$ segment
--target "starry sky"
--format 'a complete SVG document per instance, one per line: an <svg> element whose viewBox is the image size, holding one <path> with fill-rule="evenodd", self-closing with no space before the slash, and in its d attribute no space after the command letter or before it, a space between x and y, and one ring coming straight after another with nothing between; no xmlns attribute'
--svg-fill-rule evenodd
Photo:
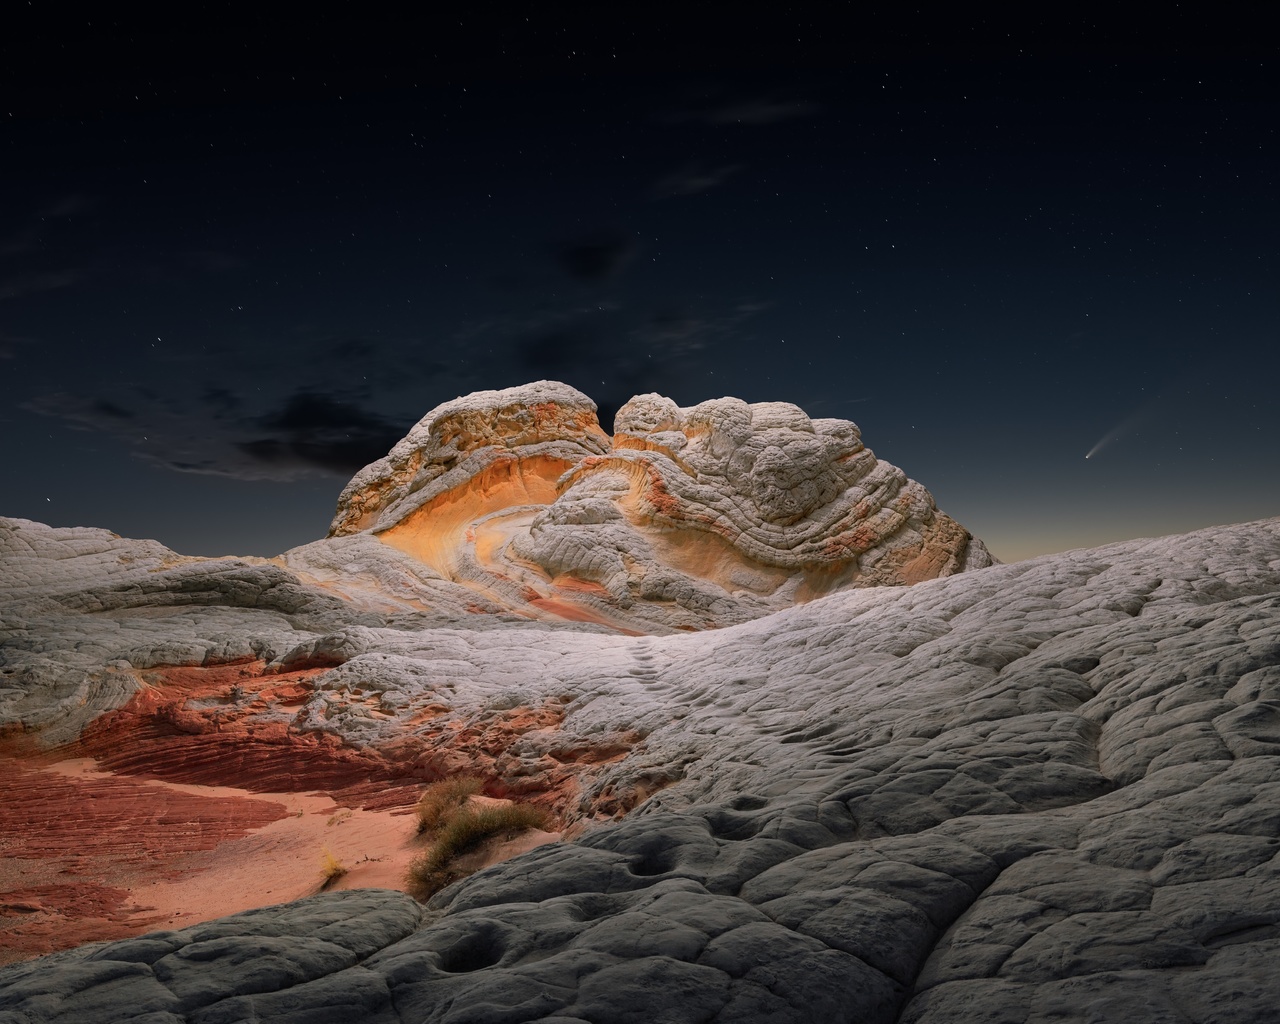
<svg viewBox="0 0 1280 1024"><path fill-rule="evenodd" d="M829 23L780 9L743 27L708 8L617 21L548 3L400 22L385 14L296 22L262 12L87 21L38 3L4 16L0 103L0 514L155 538L185 554L270 554L324 536L340 487L434 406L460 394L547 378L565 380L597 400L603 425L630 395L657 390L684 405L719 396L795 402L814 416L852 418L878 456L901 466L1002 559L1280 514L1280 221L1279 54L1262 27L1170 15L1163 24L929 19L828 6Z"/></svg>

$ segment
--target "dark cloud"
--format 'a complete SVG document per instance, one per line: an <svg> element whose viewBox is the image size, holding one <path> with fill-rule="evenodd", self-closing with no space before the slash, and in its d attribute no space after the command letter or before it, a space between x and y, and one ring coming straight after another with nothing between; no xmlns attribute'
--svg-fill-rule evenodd
<svg viewBox="0 0 1280 1024"><path fill-rule="evenodd" d="M282 440L266 438L237 443L235 447L252 460L269 465L283 467L298 466L317 469L349 477L369 463L381 458L402 435L401 432L376 438L368 435L327 439L307 439L297 438Z"/></svg>
<svg viewBox="0 0 1280 1024"><path fill-rule="evenodd" d="M208 384L201 395L201 402L213 410L215 415L222 415L231 413L241 406L242 400L235 394L225 387Z"/></svg>
<svg viewBox="0 0 1280 1024"><path fill-rule="evenodd" d="M702 379L751 313L747 307L719 311L664 303L656 313L602 300L520 314L486 310L484 318L430 344L418 340L394 343L376 335L294 332L286 345L234 345L216 352L218 366L236 366L236 376L199 376L197 387L165 389L152 377L86 393L45 395L24 406L74 429L89 431L150 464L173 471L251 480L287 481L332 474L345 478L384 455L427 410L438 403L479 388L510 385L543 378L562 380L596 400L602 425L610 427L617 408L635 394L654 391L685 399L692 378ZM265 381L291 380L291 390L273 395ZM454 353L449 365L431 361L432 354Z"/></svg>
<svg viewBox="0 0 1280 1024"><path fill-rule="evenodd" d="M573 276L584 281L594 283L617 275L631 256L634 246L627 234L617 229L601 229L589 234L561 243L557 248L557 257L562 267Z"/></svg>
<svg viewBox="0 0 1280 1024"><path fill-rule="evenodd" d="M711 168L703 168L699 162L693 162L665 176L655 183L651 191L655 198L702 194L723 183L728 177L742 168L742 164L729 164Z"/></svg>
<svg viewBox="0 0 1280 1024"><path fill-rule="evenodd" d="M129 423L134 417L126 410L111 400L102 398L90 398L65 392L55 392L38 396L20 406L25 410L61 420L72 429L103 432L127 437L133 433Z"/></svg>
<svg viewBox="0 0 1280 1024"><path fill-rule="evenodd" d="M235 444L236 449L254 460L265 463L284 464L293 461L288 444L278 440L264 438L259 440L239 442ZM180 463L174 463L176 468Z"/></svg>
<svg viewBox="0 0 1280 1024"><path fill-rule="evenodd" d="M253 460L272 465L293 465L349 475L385 454L404 435L411 423L391 422L341 399L312 391L300 391L291 396L282 408L257 418L258 426L278 434L235 443L236 450Z"/></svg>
<svg viewBox="0 0 1280 1024"><path fill-rule="evenodd" d="M359 430L380 429L388 426L375 415L367 413L350 403L330 396L310 391L300 391L289 397L282 409L259 418L258 422L264 427L291 432L339 430L355 429Z"/></svg>
<svg viewBox="0 0 1280 1024"><path fill-rule="evenodd" d="M61 392L43 395L23 405L23 409L61 420L66 427L114 438L126 444L137 458L172 470L254 480L287 480L323 472L348 476L384 454L404 435L413 420L393 421L338 397L313 390L295 392L278 407L251 418L228 415L242 407L243 399L224 388L209 385L195 404L138 401L133 407L114 397L88 397ZM128 393L137 397L141 389L134 387Z"/></svg>
<svg viewBox="0 0 1280 1024"><path fill-rule="evenodd" d="M97 399L92 402L92 411L103 416L119 420L130 420L136 418L134 413L106 399Z"/></svg>

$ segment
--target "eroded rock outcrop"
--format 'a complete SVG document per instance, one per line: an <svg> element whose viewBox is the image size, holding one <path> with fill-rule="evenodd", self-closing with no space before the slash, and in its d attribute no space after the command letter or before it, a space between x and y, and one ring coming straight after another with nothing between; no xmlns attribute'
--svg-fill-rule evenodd
<svg viewBox="0 0 1280 1024"><path fill-rule="evenodd" d="M1272 1020L1280 992L1280 519L1071 552L971 573L985 552L898 471L874 460L852 424L809 420L795 407L718 401L687 409L644 395L620 411L614 439L599 434L589 400L549 383L452 403L344 491L336 535L273 559L194 559L103 532L0 519L0 763L7 786L0 827L0 954L131 933L147 925L127 891L129 871L215 871L220 857L270 856L254 831L289 820L282 795L193 798L180 787L202 781L339 794L351 806L406 806L420 780L478 771L491 795L534 801L553 811L566 836L442 890L424 907L389 889L338 892L0 967L0 1019L19 1021L255 1021L831 1022L1248 1024ZM115 776L71 772L69 759L89 759ZM71 810L94 800L82 842ZM106 860L119 861L123 882L92 874Z"/></svg>
<svg viewBox="0 0 1280 1024"><path fill-rule="evenodd" d="M594 403L579 392L560 383L544 381L500 391L481 391L444 403L431 411L383 458L362 469L342 491L330 535L342 535L368 529L385 529L426 508L464 502L470 515L480 516L518 503L517 496L536 501L550 493L557 476L584 456L606 451L609 441L596 420ZM454 492L454 501L439 502L439 498Z"/></svg>
<svg viewBox="0 0 1280 1024"><path fill-rule="evenodd" d="M330 534L338 538L365 531L420 562L437 578L462 583L499 606L533 615L593 621L632 631L713 627L746 620L846 587L910 584L992 564L983 543L936 507L926 489L864 447L856 424L834 419L812 420L795 405L716 399L686 409L659 395L636 396L618 411L612 440L599 429L591 399L564 384L545 381L503 391L481 392L442 405L423 418L387 457L361 470L342 493Z"/></svg>
<svg viewBox="0 0 1280 1024"><path fill-rule="evenodd" d="M581 787L577 836L492 867L438 894L424 910L399 892L343 892L0 969L0 1011L18 1020L100 1021L150 1013L153 1020L543 1021L833 1022L1269 1022L1280 997L1280 587L1280 519L1063 554L897 588L845 591L721 631L636 638L528 621L474 619L488 628L349 626L339 641L294 626L289 650L338 652L343 664L305 670L328 712L294 719L296 730L321 723L355 749L373 749L388 734L412 735L428 702L446 703L458 731L519 708L554 709L512 744L511 773L605 735L631 737ZM3 605L5 696L29 708L47 677L21 671L34 658L85 672L123 641L135 650L145 632L200 648L235 615L263 643L280 611L202 606L104 614L37 602L31 588ZM628 791L649 797L615 822L589 822L605 798ZM372 692L389 696L380 719L361 714Z"/></svg>

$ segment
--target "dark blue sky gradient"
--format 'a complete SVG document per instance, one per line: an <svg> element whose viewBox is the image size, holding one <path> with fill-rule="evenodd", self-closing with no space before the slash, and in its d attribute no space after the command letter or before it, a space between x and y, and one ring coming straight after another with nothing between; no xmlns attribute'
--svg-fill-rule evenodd
<svg viewBox="0 0 1280 1024"><path fill-rule="evenodd" d="M813 415L855 419L876 454L901 466L1003 559L1280 513L1278 291L1277 58L1264 33L1184 19L1153 34L1143 25L867 21L857 33L780 14L749 29L727 28L710 14L642 25L560 18L541 8L472 25L275 21L74 25L15 18L0 47L8 75L0 166L0 337L2 514L155 537L185 553L270 554L323 535L340 486L434 405L467 391L556 377L593 396L605 420L631 394L658 390L685 405L723 395L796 402Z"/></svg>

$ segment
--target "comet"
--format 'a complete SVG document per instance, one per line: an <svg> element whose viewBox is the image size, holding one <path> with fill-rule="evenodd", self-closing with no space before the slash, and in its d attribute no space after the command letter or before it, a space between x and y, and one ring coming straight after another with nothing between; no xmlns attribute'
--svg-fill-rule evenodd
<svg viewBox="0 0 1280 1024"><path fill-rule="evenodd" d="M1157 396L1124 419L1111 430L1106 433L1085 455L1086 460L1091 459L1105 448L1133 430L1152 417L1161 396Z"/></svg>
<svg viewBox="0 0 1280 1024"><path fill-rule="evenodd" d="M1090 451L1085 456L1086 459L1090 459L1113 441L1118 439L1123 433L1128 421L1115 428L1096 443Z"/></svg>

